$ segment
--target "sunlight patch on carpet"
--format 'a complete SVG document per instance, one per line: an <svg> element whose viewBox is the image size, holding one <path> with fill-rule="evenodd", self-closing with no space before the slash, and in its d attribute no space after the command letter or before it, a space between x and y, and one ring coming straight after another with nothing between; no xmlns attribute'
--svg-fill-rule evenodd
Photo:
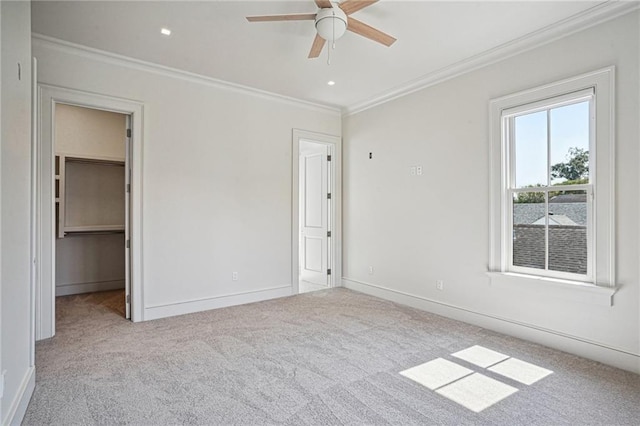
<svg viewBox="0 0 640 426"><path fill-rule="evenodd" d="M476 373L436 390L437 393L477 413L491 406L518 391L518 389L478 373Z"/></svg>
<svg viewBox="0 0 640 426"><path fill-rule="evenodd" d="M514 358L510 358L491 367L488 370L527 385L530 385L553 373L552 371L524 361Z"/></svg>
<svg viewBox="0 0 640 426"><path fill-rule="evenodd" d="M454 363L441 358L438 358L433 360L409 369L400 372L400 374L415 381L431 390L434 390L473 373L473 371Z"/></svg>
<svg viewBox="0 0 640 426"><path fill-rule="evenodd" d="M519 389L451 361L441 358L437 358L427 362L400 372L402 376L410 379L474 412L478 413L517 392ZM485 370L529 386L554 372L541 367L481 346L476 345L450 355L480 367Z"/></svg>
<svg viewBox="0 0 640 426"><path fill-rule="evenodd" d="M509 358L509 356L486 348L478 345L476 345L452 354L453 356L478 366L484 368L488 367L499 362Z"/></svg>

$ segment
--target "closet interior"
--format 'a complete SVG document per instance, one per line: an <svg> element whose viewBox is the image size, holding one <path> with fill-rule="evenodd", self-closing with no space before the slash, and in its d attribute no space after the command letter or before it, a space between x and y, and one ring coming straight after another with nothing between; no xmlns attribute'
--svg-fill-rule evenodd
<svg viewBox="0 0 640 426"><path fill-rule="evenodd" d="M55 261L56 296L63 296L109 290L122 290L122 313L125 307L124 292L127 269L125 242L126 208L126 158L127 116L123 114L57 103L55 113Z"/></svg>

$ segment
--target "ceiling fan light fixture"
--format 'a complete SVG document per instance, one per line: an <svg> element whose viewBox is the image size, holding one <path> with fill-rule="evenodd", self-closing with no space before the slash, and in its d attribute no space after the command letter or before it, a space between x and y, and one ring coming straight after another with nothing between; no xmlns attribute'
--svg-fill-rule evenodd
<svg viewBox="0 0 640 426"><path fill-rule="evenodd" d="M308 57L310 59L318 58L328 41L330 45L327 51L327 63L330 64L330 50L336 47L336 40L343 36L347 30L388 47L392 45L397 39L350 16L353 13L374 4L379 0L344 0L339 3L329 0L314 0L315 5L319 8L316 13L304 13L277 15L249 16L245 18L250 22L300 21L314 20L316 31Z"/></svg>
<svg viewBox="0 0 640 426"><path fill-rule="evenodd" d="M316 16L315 23L316 29L319 36L328 41L334 41L343 36L347 28L347 16L340 8L326 8L319 11Z"/></svg>

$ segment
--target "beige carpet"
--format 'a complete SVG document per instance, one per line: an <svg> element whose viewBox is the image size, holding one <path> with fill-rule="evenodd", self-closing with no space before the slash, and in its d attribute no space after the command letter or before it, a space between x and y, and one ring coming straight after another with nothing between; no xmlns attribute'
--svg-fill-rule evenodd
<svg viewBox="0 0 640 426"><path fill-rule="evenodd" d="M57 298L57 336L37 344L36 357L37 375L36 388L24 421L24 425L71 425L286 424L290 425L431 424L576 425L581 424L640 425L640 376L520 340L344 289L332 289L264 302L137 324L124 320L121 291Z"/></svg>

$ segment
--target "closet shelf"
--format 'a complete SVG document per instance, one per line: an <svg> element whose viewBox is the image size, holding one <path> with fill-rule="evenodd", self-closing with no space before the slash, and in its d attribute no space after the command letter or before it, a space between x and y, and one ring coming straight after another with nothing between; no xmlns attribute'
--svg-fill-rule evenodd
<svg viewBox="0 0 640 426"><path fill-rule="evenodd" d="M93 157L81 157L65 156L65 161L68 162L78 163L93 164L108 165L124 167L125 166L125 162L121 160L112 159L108 159Z"/></svg>
<svg viewBox="0 0 640 426"><path fill-rule="evenodd" d="M97 225L93 226L64 226L64 232L67 233L93 232L109 232L113 231L124 232L125 229L123 225Z"/></svg>
<svg viewBox="0 0 640 426"><path fill-rule="evenodd" d="M65 237L75 236L102 235L124 235L126 231L122 230L105 230L103 231L76 231L68 232L70 231L65 232Z"/></svg>
<svg viewBox="0 0 640 426"><path fill-rule="evenodd" d="M66 236L124 232L125 226L125 162L118 158L97 157L73 155L58 153L56 157L56 174L55 187L56 209L56 233L58 239Z"/></svg>

